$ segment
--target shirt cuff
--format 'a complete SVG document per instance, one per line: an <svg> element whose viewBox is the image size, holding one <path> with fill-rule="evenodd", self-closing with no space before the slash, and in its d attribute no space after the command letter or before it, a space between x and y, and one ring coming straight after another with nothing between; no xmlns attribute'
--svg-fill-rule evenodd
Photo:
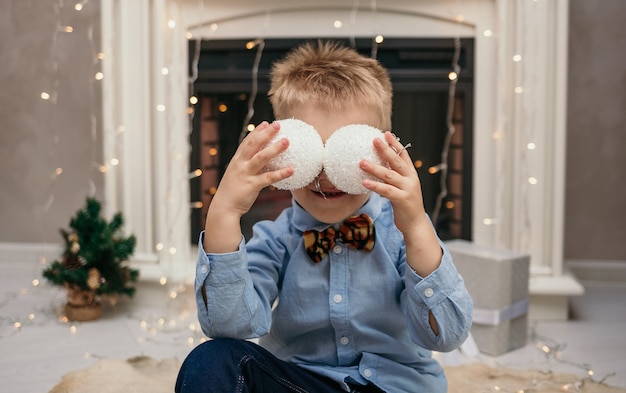
<svg viewBox="0 0 626 393"><path fill-rule="evenodd" d="M448 250L442 245L443 256L439 267L427 277L423 278L413 271L407 263L406 268L407 272L405 275L406 288L412 288L415 295L430 309L443 300L447 298L453 292L459 281L459 275L453 263L452 258Z"/></svg>
<svg viewBox="0 0 626 393"><path fill-rule="evenodd" d="M243 235L237 251L226 253L208 253L203 249L204 231L202 231L199 236L198 251L198 260L196 268L196 285L201 284L205 282L210 274L210 280L225 283L235 281L244 277L247 270L247 261L245 251L245 243Z"/></svg>

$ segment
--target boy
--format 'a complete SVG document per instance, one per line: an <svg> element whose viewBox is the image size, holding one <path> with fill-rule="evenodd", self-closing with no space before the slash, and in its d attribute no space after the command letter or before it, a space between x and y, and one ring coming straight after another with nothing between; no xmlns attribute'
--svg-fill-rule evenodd
<svg viewBox="0 0 626 393"><path fill-rule="evenodd" d="M263 122L245 138L230 162L207 213L206 228L201 238L195 285L199 319L204 332L214 339L196 347L183 363L176 385L176 392L447 392L447 383L442 368L431 356L431 350L450 351L463 344L471 325L472 301L446 250L438 238L424 209L419 178L408 153L390 131L373 141L374 149L387 166L361 160L359 169L381 181L363 179L367 194L350 195L335 188L323 171L314 182L304 188L292 190L293 202L276 220L256 223L252 238L245 245L239 222L263 188L294 174L292 166L265 172L266 163L290 147L287 138L269 143L279 130L280 124ZM364 124L384 130L391 129L391 85L387 71L376 61L338 44L320 42L296 48L272 68L270 98L277 119L296 118L314 126L324 142L338 129L349 124ZM367 233L376 235L364 249L353 249L339 235L341 223L347 218L354 226L368 225ZM305 243L304 237L324 238L316 232L331 227L336 231L328 252L308 256L314 247ZM366 224L353 222L352 216L362 217ZM260 337L259 345L244 340Z"/></svg>

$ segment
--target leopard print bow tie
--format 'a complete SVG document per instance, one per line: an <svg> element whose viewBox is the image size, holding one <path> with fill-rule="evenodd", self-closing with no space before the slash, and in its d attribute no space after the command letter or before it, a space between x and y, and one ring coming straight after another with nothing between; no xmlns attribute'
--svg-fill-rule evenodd
<svg viewBox="0 0 626 393"><path fill-rule="evenodd" d="M361 250L370 251L373 249L375 242L375 229L372 219L366 214L360 214L362 215L350 217L344 221L337 231L334 227L329 227L322 231L309 230L304 232L304 243L307 253L313 262L318 263L327 255L329 251L334 245L337 238L343 243L353 248Z"/></svg>

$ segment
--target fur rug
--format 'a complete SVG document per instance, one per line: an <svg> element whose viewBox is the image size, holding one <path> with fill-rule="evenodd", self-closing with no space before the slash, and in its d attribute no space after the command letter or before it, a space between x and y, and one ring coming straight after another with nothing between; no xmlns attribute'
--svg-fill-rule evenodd
<svg viewBox="0 0 626 393"><path fill-rule="evenodd" d="M126 360L107 358L101 359L95 364L85 369L69 373L63 376L60 383L53 388L50 393L116 393L120 392L147 393L172 393L180 362L174 359L157 360L147 357L137 357ZM561 374L536 370L519 370L495 368L476 362L445 368L449 383L449 393L475 393L499 391L510 392L554 393L568 391L586 393L626 393L626 389L617 388L567 374Z"/></svg>

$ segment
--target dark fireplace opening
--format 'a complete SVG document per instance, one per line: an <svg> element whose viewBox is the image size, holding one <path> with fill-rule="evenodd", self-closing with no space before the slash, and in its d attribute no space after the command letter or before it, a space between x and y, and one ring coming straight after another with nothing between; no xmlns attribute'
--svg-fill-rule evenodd
<svg viewBox="0 0 626 393"><path fill-rule="evenodd" d="M442 239L471 239L473 72L473 39L461 39L459 63L461 68L455 88L454 100L448 100L451 83L449 77L455 52L454 39L394 39L385 40L376 50L376 58L389 70L394 89L393 131L403 143L411 143L409 150L420 178L426 211L432 215L437 208L436 228ZM253 83L257 85L258 90L254 98L254 114L248 123L255 125L264 120L273 121L274 117L266 94L269 88L268 73L272 62L305 40L291 39L265 39L257 76L253 81L253 71L257 49L246 49L247 41L239 40L201 41L199 56L195 57L196 43L190 42L190 74L195 60L197 64L197 77L193 86L193 94L197 99L191 136L190 172L200 174L190 179L192 210L191 224L192 242L196 244L199 232L203 229L206 212L221 177L238 144L240 134L245 126ZM252 225L259 220L275 218L283 208L290 205L291 197L288 191L276 190L270 187L263 190L250 212L242 218L242 229L246 238L250 238ZM453 102L452 121L455 131L448 147L446 186L447 194L438 206L437 201L441 192L442 172L434 169L440 166L448 130L447 117L449 102ZM372 40L358 38L354 43L357 50L369 56L372 52Z"/></svg>

